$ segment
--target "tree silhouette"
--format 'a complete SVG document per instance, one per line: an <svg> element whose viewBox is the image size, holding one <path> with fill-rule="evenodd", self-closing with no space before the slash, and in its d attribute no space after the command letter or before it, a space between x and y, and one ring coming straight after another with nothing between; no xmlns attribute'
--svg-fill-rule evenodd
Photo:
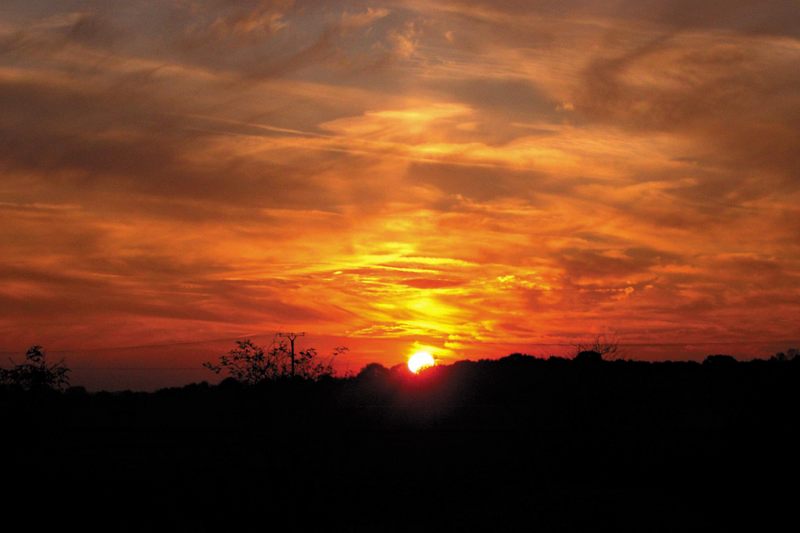
<svg viewBox="0 0 800 533"><path fill-rule="evenodd" d="M800 360L800 350L795 348L791 348L786 352L779 352L770 358L771 361L782 362L795 361Z"/></svg>
<svg viewBox="0 0 800 533"><path fill-rule="evenodd" d="M592 359L605 360L615 359L621 356L621 351L620 344L616 336L607 337L605 334L596 336L594 340L588 343L575 344L575 359L588 360ZM598 356L586 355L580 355L589 353L598 354Z"/></svg>
<svg viewBox="0 0 800 533"><path fill-rule="evenodd" d="M316 348L310 348L300 351L295 361L295 375L303 379L318 380L327 377L332 377L335 373L333 366L333 362L335 358L345 353L349 349L343 346L335 347L332 354L327 361L321 361Z"/></svg>
<svg viewBox="0 0 800 533"><path fill-rule="evenodd" d="M736 365L737 361L734 356L726 354L712 354L707 356L703 361L703 365L710 365L720 367L728 367Z"/></svg>
<svg viewBox="0 0 800 533"><path fill-rule="evenodd" d="M592 350L585 350L580 352L574 357L574 361L578 363L583 363L592 364L602 362L603 358L602 354L600 352Z"/></svg>
<svg viewBox="0 0 800 533"><path fill-rule="evenodd" d="M268 349L258 346L249 339L235 341L236 346L227 353L220 356L217 363L207 362L203 363L204 367L218 374L224 371L231 377L244 384L250 385L292 377L292 361L291 352L285 341L276 342ZM295 358L295 376L302 379L317 380L334 376L333 359L347 351L347 347L337 347L327 361L321 361L316 349L310 348L300 351Z"/></svg>
<svg viewBox="0 0 800 533"><path fill-rule="evenodd" d="M9 369L0 369L0 382L27 390L62 390L69 386L68 374L71 370L65 366L63 359L48 366L46 356L42 346L34 345L27 350L24 363L17 364L12 360L14 366Z"/></svg>

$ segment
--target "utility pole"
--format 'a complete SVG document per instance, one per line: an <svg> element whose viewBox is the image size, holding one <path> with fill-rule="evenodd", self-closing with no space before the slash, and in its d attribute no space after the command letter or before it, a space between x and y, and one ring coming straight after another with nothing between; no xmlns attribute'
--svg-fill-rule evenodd
<svg viewBox="0 0 800 533"><path fill-rule="evenodd" d="M278 337L283 337L289 339L291 348L291 377L293 378L295 375L295 341L297 337L305 336L305 332L279 332L275 335Z"/></svg>

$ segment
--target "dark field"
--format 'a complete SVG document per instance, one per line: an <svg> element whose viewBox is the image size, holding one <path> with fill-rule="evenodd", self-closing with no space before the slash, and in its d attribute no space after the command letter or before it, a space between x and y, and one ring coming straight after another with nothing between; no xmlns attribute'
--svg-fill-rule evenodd
<svg viewBox="0 0 800 533"><path fill-rule="evenodd" d="M329 531L591 531L628 529L640 531L724 531L734 524L759 531L792 530L796 527L798 464L798 409L800 360L692 363L582 362L512 356L498 361L464 362L412 376L400 368L369 367L356 378L315 382L283 381L248 388L228 381L219 386L193 385L151 393L23 393L5 388L0 394L4 452L4 516L21 518L25 530L47 530L48 526L113 531Z"/></svg>

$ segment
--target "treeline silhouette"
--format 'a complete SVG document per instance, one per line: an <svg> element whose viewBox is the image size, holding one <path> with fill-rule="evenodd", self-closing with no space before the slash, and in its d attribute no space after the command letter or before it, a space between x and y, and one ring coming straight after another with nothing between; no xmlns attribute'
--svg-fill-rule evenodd
<svg viewBox="0 0 800 533"><path fill-rule="evenodd" d="M783 484L797 479L800 358L795 351L766 360L739 362L727 355L711 355L703 362L605 361L600 353L587 350L573 359L515 354L498 360L464 361L411 374L402 366L367 365L357 376L273 379L250 385L229 377L216 385L201 383L151 392L88 393L81 388L24 388L7 383L0 390L6 479L12 480L14 495L6 508L61 527L66 523L115 531L291 531L341 529L352 531L590 531L628 529L643 531L721 530L734 522L768 530L796 507L796 493ZM36 512L46 501L48 513Z"/></svg>

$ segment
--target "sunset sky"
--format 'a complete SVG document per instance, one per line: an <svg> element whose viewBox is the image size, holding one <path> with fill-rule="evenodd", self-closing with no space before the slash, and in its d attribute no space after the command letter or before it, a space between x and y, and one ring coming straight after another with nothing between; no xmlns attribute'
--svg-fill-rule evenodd
<svg viewBox="0 0 800 533"><path fill-rule="evenodd" d="M304 342L326 352L337 343L351 347L343 367L356 371L369 360L394 365L422 346L442 361L505 355L510 352L553 353L604 332L627 344L631 359L688 358L724 351L744 356L767 355L800 339L800 7L796 1L686 0L436 1L4 0L0 9L0 350L19 359L30 344L41 344L77 368L72 381L121 386L210 378L198 364L245 335L268 343L274 331L307 331Z"/></svg>

